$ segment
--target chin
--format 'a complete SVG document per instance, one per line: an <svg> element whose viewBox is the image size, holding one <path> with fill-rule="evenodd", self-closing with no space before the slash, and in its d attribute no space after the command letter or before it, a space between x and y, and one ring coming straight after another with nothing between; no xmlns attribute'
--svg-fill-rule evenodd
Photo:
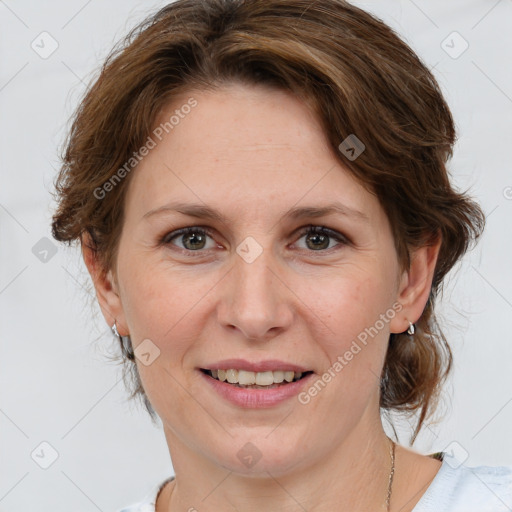
<svg viewBox="0 0 512 512"><path fill-rule="evenodd" d="M280 435L276 432L269 434L272 430L266 427L259 436L252 430L245 435L241 434L233 438L229 437L226 443L213 444L209 442L209 448L213 445L222 446L218 453L210 453L210 457L216 464L229 471L242 476L267 479L270 475L277 476L289 473L301 465L304 459L303 444L299 441L294 443L286 431Z"/></svg>

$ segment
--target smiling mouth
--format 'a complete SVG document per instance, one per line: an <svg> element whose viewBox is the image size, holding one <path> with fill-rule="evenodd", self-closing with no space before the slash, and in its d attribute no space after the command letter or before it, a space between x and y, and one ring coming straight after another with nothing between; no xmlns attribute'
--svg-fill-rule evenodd
<svg viewBox="0 0 512 512"><path fill-rule="evenodd" d="M251 389L270 389L286 385L290 383L299 381L314 372L308 371L303 373L290 371L271 371L257 372L233 369L217 370L201 369L202 372L214 379L236 387Z"/></svg>

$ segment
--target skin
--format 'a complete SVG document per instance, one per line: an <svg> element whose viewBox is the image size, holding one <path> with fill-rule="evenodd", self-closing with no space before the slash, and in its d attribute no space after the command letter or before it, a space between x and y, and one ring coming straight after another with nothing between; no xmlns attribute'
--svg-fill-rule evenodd
<svg viewBox="0 0 512 512"><path fill-rule="evenodd" d="M168 105L158 122L166 119L192 96L199 103L141 162L131 177L125 200L125 216L115 268L104 274L91 252L83 246L84 259L92 277L102 311L109 326L116 322L121 335L130 335L135 350L147 338L161 351L148 367L136 360L143 386L162 422L177 479L160 493L156 511L207 510L282 511L384 510L390 468L389 441L383 430L379 409L379 382L390 333L401 333L419 319L428 298L440 243L414 251L410 269L400 269L388 220L378 200L352 177L329 146L313 113L289 92L231 83L215 91L194 91ZM254 361L278 359L308 367L320 377L350 346L359 334L399 303L401 308L308 405L301 404L295 397L271 408L244 410L224 400L208 387L198 370L222 359L239 357ZM439 469L441 462L397 445L391 510L411 511ZM366 214L367 222L340 214L297 220L280 220L294 206L321 206L335 201ZM150 211L175 200L210 205L226 216L226 222L192 217L170 212L143 217ZM185 226L210 227L212 234L195 252L181 235L163 245L158 242L165 235ZM349 239L346 244L329 237L320 250L298 229L311 224L329 228ZM264 251L249 264L235 250L248 235L254 238ZM248 441L255 445L262 458L249 469L236 455Z"/></svg>

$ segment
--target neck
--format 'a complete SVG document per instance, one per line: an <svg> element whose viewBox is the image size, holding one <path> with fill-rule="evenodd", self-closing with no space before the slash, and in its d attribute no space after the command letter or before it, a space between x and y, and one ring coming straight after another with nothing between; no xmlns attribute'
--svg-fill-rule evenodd
<svg viewBox="0 0 512 512"><path fill-rule="evenodd" d="M369 510L374 511L385 511L391 465L390 454L390 441L382 429L376 433L355 429L339 444L316 459L299 460L294 467L279 470L275 467L265 467L263 457L249 474L244 474L224 469L190 448L180 443L179 439L168 429L164 428L176 475L176 481L169 504L161 509L167 511L196 509L204 511L223 510L243 510L247 512L255 512L264 509L290 511L296 511L302 507L311 512Z"/></svg>

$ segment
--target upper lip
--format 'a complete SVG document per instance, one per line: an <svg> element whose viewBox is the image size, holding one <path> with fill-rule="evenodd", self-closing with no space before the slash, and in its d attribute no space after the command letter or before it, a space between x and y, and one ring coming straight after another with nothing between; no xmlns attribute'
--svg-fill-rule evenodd
<svg viewBox="0 0 512 512"><path fill-rule="evenodd" d="M216 362L203 367L204 369L213 370L220 370L235 369L255 372L274 371L291 371L304 373L311 370L300 365L278 360L266 360L257 362L253 362L242 359L229 359Z"/></svg>

